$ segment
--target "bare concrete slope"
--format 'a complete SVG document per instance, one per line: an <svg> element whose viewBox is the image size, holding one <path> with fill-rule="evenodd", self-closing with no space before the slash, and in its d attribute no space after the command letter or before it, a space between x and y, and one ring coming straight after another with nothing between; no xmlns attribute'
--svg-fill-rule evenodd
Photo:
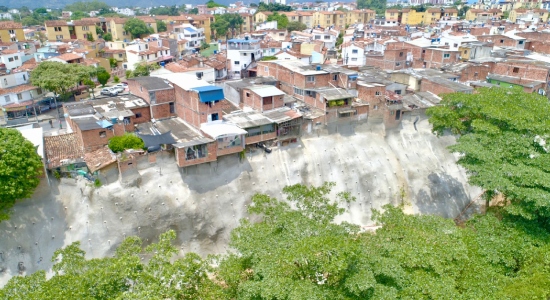
<svg viewBox="0 0 550 300"><path fill-rule="evenodd" d="M66 179L49 186L44 181L32 199L17 203L12 219L0 224L0 286L15 274L51 268L50 259L54 251L75 241L80 241L89 258L110 255L126 235L138 235L148 243L154 241L159 234L169 229L176 229L182 253L192 251L202 254L226 252L230 231L238 225L240 218L247 217L245 209L254 193L260 192L279 197L283 186L299 183L318 185L325 181L336 181L335 192L348 190L359 200L349 206L349 212L338 218L365 226L371 226L371 208L379 209L387 203L398 204L405 202L407 211L411 213L436 214L451 218L456 217L468 203L480 194L480 189L467 184L464 170L455 164L456 157L445 148L455 141L451 136L438 138L431 134L427 120L420 120L417 132L410 121L404 120L401 129L385 131L382 125L361 125L354 128L343 126L337 134L304 137L301 144L275 150L270 155L259 151L248 155L244 162L240 162L237 156L224 157L216 163L191 167L183 171L177 169L172 156L159 157L156 164L139 171L143 181L139 187L123 188L118 182L96 189L84 180Z"/></svg>

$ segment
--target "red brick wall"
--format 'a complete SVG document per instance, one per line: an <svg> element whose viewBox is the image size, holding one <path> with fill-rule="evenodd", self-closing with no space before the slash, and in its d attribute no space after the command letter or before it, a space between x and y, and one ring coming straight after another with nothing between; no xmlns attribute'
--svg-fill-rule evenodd
<svg viewBox="0 0 550 300"><path fill-rule="evenodd" d="M484 36L479 36L476 38L480 41L485 42L490 42L494 43L494 45L499 47L503 46L508 47L516 47L517 45L517 41L503 35L486 35Z"/></svg>
<svg viewBox="0 0 550 300"><path fill-rule="evenodd" d="M132 127L130 130L133 131L133 124L138 124L142 123L149 122L151 121L150 108L148 107L143 107L141 108L130 109L136 115L141 113L141 117L131 117L130 119Z"/></svg>
<svg viewBox="0 0 550 300"><path fill-rule="evenodd" d="M459 51L445 50L426 49L424 55L425 68L439 68L445 65L457 63L459 60ZM445 58L445 54L449 54L449 58Z"/></svg>
<svg viewBox="0 0 550 300"><path fill-rule="evenodd" d="M200 102L198 93L194 91L187 91L176 85L175 90L176 101L175 106L176 115L196 128L200 130L200 124L208 122L208 116L215 113L218 113L218 119L221 120L223 116L223 110L222 112L223 103L212 104L212 106L205 103ZM224 99L223 101L228 101Z"/></svg>
<svg viewBox="0 0 550 300"><path fill-rule="evenodd" d="M480 65L476 65L472 64L460 71L460 80L461 82L472 81L476 81L478 80L485 81L487 76L492 68L488 65L486 64Z"/></svg>
<svg viewBox="0 0 550 300"><path fill-rule="evenodd" d="M489 27L477 27L469 28L470 32L471 35L476 36L487 35L490 33L490 29L492 29L488 26Z"/></svg>
<svg viewBox="0 0 550 300"><path fill-rule="evenodd" d="M262 134L250 137L246 137L245 142L246 140L246 145L248 145L258 143L260 142L272 140L277 138L277 132L274 132L270 133Z"/></svg>
<svg viewBox="0 0 550 300"><path fill-rule="evenodd" d="M106 129L97 129L82 131L78 130L78 131L82 137L84 149L85 152L92 152L101 148L108 144L108 139L114 136L114 135L112 130L105 128ZM105 131L106 137L100 137L100 132Z"/></svg>
<svg viewBox="0 0 550 300"><path fill-rule="evenodd" d="M425 78L423 78L421 83L420 90L421 92L425 92L428 91L438 95L445 93L452 93L455 91L446 87L431 81L429 79Z"/></svg>
<svg viewBox="0 0 550 300"><path fill-rule="evenodd" d="M176 116L176 113L170 113L170 104L168 103L162 103L164 104L157 105L153 105L151 108L153 116L151 117L158 120Z"/></svg>
<svg viewBox="0 0 550 300"><path fill-rule="evenodd" d="M546 82L548 78L549 68L539 67L534 64L517 63L509 62L500 62L494 65L490 73L507 76L518 77L523 79L527 79L541 81Z"/></svg>
<svg viewBox="0 0 550 300"><path fill-rule="evenodd" d="M207 143L207 149L208 153L206 157L192 160L186 160L185 149L186 148L175 148L176 150L176 161L179 167L183 167L200 164L203 163L215 161L217 160L217 142Z"/></svg>
<svg viewBox="0 0 550 300"><path fill-rule="evenodd" d="M128 85L130 93L144 99L147 103L151 104L150 96L149 91L138 82L134 80L128 79ZM171 89L155 91L156 101L157 104L164 103L173 102L175 97L175 93L173 88Z"/></svg>

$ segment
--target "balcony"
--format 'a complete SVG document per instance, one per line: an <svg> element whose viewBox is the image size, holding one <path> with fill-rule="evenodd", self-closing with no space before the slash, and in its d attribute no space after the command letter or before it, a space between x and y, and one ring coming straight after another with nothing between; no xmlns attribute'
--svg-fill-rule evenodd
<svg viewBox="0 0 550 300"><path fill-rule="evenodd" d="M256 50L260 49L260 48L259 44L231 44L231 42L228 46L228 50Z"/></svg>

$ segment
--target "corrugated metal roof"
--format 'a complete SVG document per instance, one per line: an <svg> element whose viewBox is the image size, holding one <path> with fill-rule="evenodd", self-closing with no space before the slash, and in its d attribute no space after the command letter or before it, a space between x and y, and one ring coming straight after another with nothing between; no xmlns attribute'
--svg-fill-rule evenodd
<svg viewBox="0 0 550 300"><path fill-rule="evenodd" d="M250 90L257 94L261 97L267 97L274 96L285 95L285 93L279 89L274 86L268 85L261 85L259 86L254 86L250 87Z"/></svg>

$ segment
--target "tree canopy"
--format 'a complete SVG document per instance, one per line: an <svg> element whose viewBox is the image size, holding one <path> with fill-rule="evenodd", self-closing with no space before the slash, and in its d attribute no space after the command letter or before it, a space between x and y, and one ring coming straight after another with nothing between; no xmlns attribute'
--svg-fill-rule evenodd
<svg viewBox="0 0 550 300"><path fill-rule="evenodd" d="M35 189L38 185L40 180L39 176L42 174L43 167L41 159L35 147L30 141L26 140L20 132L14 129L0 128L0 221L7 219L9 216L9 211L14 205L16 200L31 196Z"/></svg>
<svg viewBox="0 0 550 300"><path fill-rule="evenodd" d="M146 23L142 20L137 18L132 18L128 20L127 20L124 25L124 30L129 33L131 34L132 38L139 38L143 35L147 35L153 33L153 32L152 28L148 27Z"/></svg>
<svg viewBox="0 0 550 300"><path fill-rule="evenodd" d="M69 4L65 6L64 10L73 12L78 11L90 13L88 12L92 11L100 11L101 9L105 9L109 10L110 6L104 2L103 2L95 0L91 1L80 1Z"/></svg>
<svg viewBox="0 0 550 300"><path fill-rule="evenodd" d="M122 136L115 136L109 139L108 147L114 152L121 152L127 149L144 149L145 147L144 141L136 135L132 133L127 133Z"/></svg>
<svg viewBox="0 0 550 300"><path fill-rule="evenodd" d="M431 108L427 111L435 133L440 135L449 130L459 136L456 144L449 149L462 155L457 162L468 170L470 183L486 189L487 200L497 194L502 194L507 200L513 202L505 209L510 213L530 219L541 218L550 224L550 155L547 140L550 136L550 104L546 98L535 93L531 94L524 93L521 89L494 88L481 90L475 94L452 93L444 96L441 105Z"/></svg>
<svg viewBox="0 0 550 300"><path fill-rule="evenodd" d="M288 299L359 299L547 299L550 295L550 235L534 222L491 213L477 216L461 226L456 226L453 221L437 216L405 215L400 208L389 206L374 212L374 219L380 227L373 232L345 222L335 222L335 218L345 212L346 203L357 200L344 191L332 197L333 182L316 187L295 185L284 188L284 201L262 194L255 195L247 210L257 222L241 220L241 225L232 232L230 242L233 252L204 259L193 253L174 259L177 250L171 243L175 237L173 230L161 235L158 243L150 245L142 252L140 238L130 236L118 247L114 257L86 260L77 242L54 253L54 276L47 280L43 270L32 275L13 277L0 292L0 299L58 299L60 294L69 299ZM142 259L143 255L151 258L147 264Z"/></svg>
<svg viewBox="0 0 550 300"><path fill-rule="evenodd" d="M154 15L164 15L175 16L179 16L179 11L175 4L174 6L164 7L158 7L152 8L149 12L149 14Z"/></svg>
<svg viewBox="0 0 550 300"><path fill-rule="evenodd" d="M240 32L241 25L244 23L244 19L239 14L233 13L224 13L226 14L217 15L214 22L211 25L211 29L215 31L217 37L224 36L228 37L229 33L235 34Z"/></svg>
<svg viewBox="0 0 550 300"><path fill-rule="evenodd" d="M387 9L387 0L357 0L357 8L360 9L368 9L375 10L377 14L384 14L386 9Z"/></svg>
<svg viewBox="0 0 550 300"><path fill-rule="evenodd" d="M288 6L283 4L277 3L271 3L267 4L263 2L260 2L258 6L258 11L269 11L273 12L278 11L291 11L293 10L291 6Z"/></svg>
<svg viewBox="0 0 550 300"><path fill-rule="evenodd" d="M214 2L216 1L210 0L206 2L207 8L223 7L227 7L227 6Z"/></svg>
<svg viewBox="0 0 550 300"><path fill-rule="evenodd" d="M157 31L159 32L163 32L167 31L167 28L166 23L160 20L158 20L156 21L157 27Z"/></svg>
<svg viewBox="0 0 550 300"><path fill-rule="evenodd" d="M30 80L33 85L61 95L65 95L71 89L75 87L80 82L90 77L96 73L95 67L89 67L79 64L65 64L58 62L50 62L46 61L39 64L31 73Z"/></svg>
<svg viewBox="0 0 550 300"><path fill-rule="evenodd" d="M277 21L277 28L280 29L287 29L288 24L289 22L287 16L283 14L279 14L278 12L274 12L274 13L268 16L266 21Z"/></svg>

